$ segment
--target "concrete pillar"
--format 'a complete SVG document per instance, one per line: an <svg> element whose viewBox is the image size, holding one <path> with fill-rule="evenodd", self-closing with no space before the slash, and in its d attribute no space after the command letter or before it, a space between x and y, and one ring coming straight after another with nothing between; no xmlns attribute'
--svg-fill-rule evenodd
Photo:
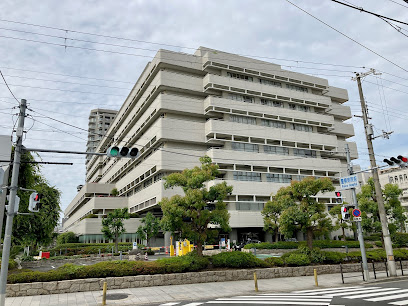
<svg viewBox="0 0 408 306"><path fill-rule="evenodd" d="M265 232L265 242L269 242L272 243L274 238L271 233L267 232Z"/></svg>
<svg viewBox="0 0 408 306"><path fill-rule="evenodd" d="M232 244L234 240L235 240L238 245L239 240L238 242L238 236L237 229L232 229L232 230L229 234L229 238Z"/></svg>
<svg viewBox="0 0 408 306"><path fill-rule="evenodd" d="M170 242L171 232L165 232L164 235L164 245L165 247L169 247L170 246ZM174 244L174 241L173 242Z"/></svg>

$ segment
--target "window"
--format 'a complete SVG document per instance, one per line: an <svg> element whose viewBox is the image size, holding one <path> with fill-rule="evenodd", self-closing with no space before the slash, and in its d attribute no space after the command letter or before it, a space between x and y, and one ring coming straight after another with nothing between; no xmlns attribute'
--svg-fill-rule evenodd
<svg viewBox="0 0 408 306"><path fill-rule="evenodd" d="M396 176L394 177L395 183L398 183L398 176Z"/></svg>
<svg viewBox="0 0 408 306"><path fill-rule="evenodd" d="M234 171L233 174L233 179L239 181L256 181L260 182L261 180L261 173L257 172L248 172Z"/></svg>
<svg viewBox="0 0 408 306"><path fill-rule="evenodd" d="M408 178L407 174L404 174L404 179L405 181L408 180Z"/></svg>
<svg viewBox="0 0 408 306"><path fill-rule="evenodd" d="M286 88L293 90L304 92L306 92L307 94L308 90L308 89L304 87L299 86L290 84L286 84Z"/></svg>
<svg viewBox="0 0 408 306"><path fill-rule="evenodd" d="M296 156L300 156L310 158L316 158L316 151L305 149L296 149L295 147L294 151L294 155Z"/></svg>
<svg viewBox="0 0 408 306"><path fill-rule="evenodd" d="M250 81L252 82L253 81L253 77L245 75L235 73L227 72L227 74L229 77L243 80Z"/></svg>
<svg viewBox="0 0 408 306"><path fill-rule="evenodd" d="M236 202L236 210L245 210L258 211L262 211L264 207L264 203L250 202Z"/></svg>
<svg viewBox="0 0 408 306"><path fill-rule="evenodd" d="M290 183L291 181L291 175L283 174L268 174L267 173L266 178L268 182L283 183Z"/></svg>
<svg viewBox="0 0 408 306"><path fill-rule="evenodd" d="M260 83L265 85L269 85L278 87L282 87L282 83L274 81L262 79L259 79Z"/></svg>
<svg viewBox="0 0 408 306"><path fill-rule="evenodd" d="M268 146L264 146L264 152L270 154L288 155L289 155L289 149L284 147Z"/></svg>
<svg viewBox="0 0 408 306"><path fill-rule="evenodd" d="M234 115L230 115L230 121L235 122L241 123L248 124L256 125L256 119L251 117L242 116Z"/></svg>
<svg viewBox="0 0 408 306"><path fill-rule="evenodd" d="M269 127L280 128L284 129L286 128L286 124L287 123L278 121L262 119L261 124L261 125Z"/></svg>
<svg viewBox="0 0 408 306"><path fill-rule="evenodd" d="M392 183L390 184L394 183L393 177L389 177L389 183Z"/></svg>
<svg viewBox="0 0 408 306"><path fill-rule="evenodd" d="M401 175L399 175L399 178L400 182L403 182L403 176Z"/></svg>
<svg viewBox="0 0 408 306"><path fill-rule="evenodd" d="M249 103L254 103L254 98L249 96L245 96L237 94L229 94L228 98L233 100L246 102Z"/></svg>
<svg viewBox="0 0 408 306"><path fill-rule="evenodd" d="M304 175L292 175L292 180L296 181L300 181L303 180L306 176Z"/></svg>
<svg viewBox="0 0 408 306"><path fill-rule="evenodd" d="M278 107L283 108L284 106L283 102L270 100L271 99L261 99L261 104L264 105L275 107Z"/></svg>
<svg viewBox="0 0 408 306"><path fill-rule="evenodd" d="M313 127L307 125L299 124L292 124L292 128L293 130L309 132L313 132Z"/></svg>
<svg viewBox="0 0 408 306"><path fill-rule="evenodd" d="M310 107L308 106L302 105L298 105L291 103L289 104L289 108L293 110L297 110L305 112L310 112Z"/></svg>
<svg viewBox="0 0 408 306"><path fill-rule="evenodd" d="M259 152L259 146L255 144L244 143L232 142L231 145L233 150L238 151L255 152Z"/></svg>

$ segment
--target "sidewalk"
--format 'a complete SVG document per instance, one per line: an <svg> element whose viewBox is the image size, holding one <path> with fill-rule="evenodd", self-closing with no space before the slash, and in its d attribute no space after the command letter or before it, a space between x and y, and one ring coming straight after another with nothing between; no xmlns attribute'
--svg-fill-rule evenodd
<svg viewBox="0 0 408 306"><path fill-rule="evenodd" d="M174 301L186 300L190 301L232 296L244 294L254 294L254 281L250 280L243 281L218 282L167 286L161 286L137 288L110 290L108 287L107 300L107 305L141 305L167 303ZM6 305L11 306L30 305L30 306L85 305L101 305L102 295L102 291L92 291L90 292L84 292L37 296L15 297L6 298ZM258 280L259 293L288 292L299 290L316 289L313 276L304 276L300 277L291 277L285 278L263 279ZM327 274L318 276L319 288L348 286L358 283L362 283L362 278L361 273L347 273L347 276L359 276L354 278L347 278L343 286L340 274ZM384 272L376 279L386 279ZM115 298L115 294L118 299L110 301L109 297Z"/></svg>

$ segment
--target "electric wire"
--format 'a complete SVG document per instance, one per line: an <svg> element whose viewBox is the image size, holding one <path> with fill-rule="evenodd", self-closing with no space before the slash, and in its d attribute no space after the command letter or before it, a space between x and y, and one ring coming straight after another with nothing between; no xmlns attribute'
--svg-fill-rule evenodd
<svg viewBox="0 0 408 306"><path fill-rule="evenodd" d="M354 39L337 29L322 20L300 7L288 0L284 0L289 3L293 6L297 8L318 21L323 24L340 34L345 37L364 48L374 54L385 60L395 66L401 69L406 72L408 72L408 70L375 51Z"/></svg>
<svg viewBox="0 0 408 306"><path fill-rule="evenodd" d="M10 88L1 70L0 71L0 75L1 75L4 82L4 85L7 86L8 89L11 94L16 101L17 101L18 105L20 105L20 103L17 98L16 98L14 94Z"/></svg>

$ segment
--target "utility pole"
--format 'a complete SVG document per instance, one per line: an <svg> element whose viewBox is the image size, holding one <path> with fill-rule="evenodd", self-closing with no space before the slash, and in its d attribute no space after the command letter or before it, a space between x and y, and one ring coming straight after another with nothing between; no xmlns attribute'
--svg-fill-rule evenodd
<svg viewBox="0 0 408 306"><path fill-rule="evenodd" d="M364 281L369 281L370 276L369 275L368 265L367 260L365 247L362 229L361 225L361 221L356 221L358 236L362 258L363 268L364 277ZM345 149L347 160L348 171L349 175L353 175L354 174L353 169L351 162L350 152L348 144L346 142ZM356 190L355 188L351 188L353 203L351 204L355 205L355 208L358 209L358 203L356 194Z"/></svg>
<svg viewBox="0 0 408 306"><path fill-rule="evenodd" d="M15 214L14 209L16 200L18 185L18 180L20 164L22 149L22 144L24 129L25 114L27 105L26 104L26 100L22 99L19 106L20 110L19 114L17 131L16 133L17 137L17 141L15 147L14 154L14 158L10 191L10 197L9 206L7 214L2 256L0 276L0 306L5 306L6 289L8 272L8 268L10 252L11 240L12 229L14 214Z"/></svg>
<svg viewBox="0 0 408 306"><path fill-rule="evenodd" d="M368 150L374 183L376 198L378 206L384 241L384 245L387 257L388 270L389 270L391 276L397 276L396 271L395 259L393 254L392 243L388 226L387 218L385 210L381 186L379 180L378 169L376 163L372 140L374 138L372 125L368 121L368 116L367 109L363 94L361 82L361 78L367 75L375 72L372 68L369 72L362 74L356 73L356 77L352 79L357 80L362 112Z"/></svg>
<svg viewBox="0 0 408 306"><path fill-rule="evenodd" d="M5 205L7 194L7 190L5 187L2 191L1 195L0 196L0 239L1 241L2 234L3 222L5 209ZM0 182L0 184L2 183L4 188L5 186L6 187L8 184L10 168L9 164L5 170L3 182Z"/></svg>

